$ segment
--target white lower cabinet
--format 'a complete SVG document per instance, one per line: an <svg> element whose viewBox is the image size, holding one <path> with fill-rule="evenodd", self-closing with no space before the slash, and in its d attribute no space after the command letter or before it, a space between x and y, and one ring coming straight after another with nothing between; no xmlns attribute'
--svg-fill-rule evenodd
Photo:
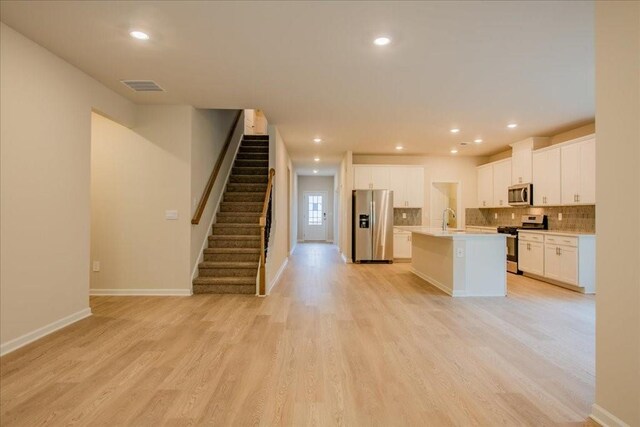
<svg viewBox="0 0 640 427"><path fill-rule="evenodd" d="M561 284L566 284L581 288L586 293L595 293L595 235L577 235L542 233L536 233L520 232L519 237L518 265L520 270Z"/></svg>
<svg viewBox="0 0 640 427"><path fill-rule="evenodd" d="M518 263L519 269L525 272L537 275L544 275L544 243L533 241L525 241L519 239L518 258Z"/></svg>
<svg viewBox="0 0 640 427"><path fill-rule="evenodd" d="M411 232L394 232L394 246L393 248L394 258L399 259L404 259L411 258L412 254L411 253L412 247L411 236Z"/></svg>

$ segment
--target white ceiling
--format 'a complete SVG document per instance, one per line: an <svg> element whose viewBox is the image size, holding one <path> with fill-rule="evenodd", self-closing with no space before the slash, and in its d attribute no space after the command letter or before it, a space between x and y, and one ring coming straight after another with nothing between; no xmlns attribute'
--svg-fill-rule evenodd
<svg viewBox="0 0 640 427"><path fill-rule="evenodd" d="M458 143L480 137L485 143L460 149L459 155L487 155L503 149L508 143L533 135L547 136L594 120L594 14L592 2L571 1L519 2L219 2L127 1L75 2L1 2L1 20L136 103L185 103L201 108L262 108L270 123L277 125L296 164L310 171L314 154L322 157L321 167L334 166L346 149L359 153L394 153L398 142L406 147L403 153L446 154ZM135 93L118 82L123 79L153 79L166 89L166 93ZM384 34L393 38L392 44L383 48L372 45L373 37ZM128 37L133 28L149 32L151 40L143 42ZM520 124L514 131L504 127L512 120ZM462 128L457 136L448 132L451 127ZM324 139L318 146L311 140L317 135Z"/></svg>

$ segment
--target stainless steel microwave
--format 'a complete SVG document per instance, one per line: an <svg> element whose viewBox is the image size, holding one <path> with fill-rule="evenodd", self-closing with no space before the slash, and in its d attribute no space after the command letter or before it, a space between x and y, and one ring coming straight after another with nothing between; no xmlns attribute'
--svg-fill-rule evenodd
<svg viewBox="0 0 640 427"><path fill-rule="evenodd" d="M524 206L533 205L532 183L526 184L521 184L510 186L508 189L508 204L512 206Z"/></svg>

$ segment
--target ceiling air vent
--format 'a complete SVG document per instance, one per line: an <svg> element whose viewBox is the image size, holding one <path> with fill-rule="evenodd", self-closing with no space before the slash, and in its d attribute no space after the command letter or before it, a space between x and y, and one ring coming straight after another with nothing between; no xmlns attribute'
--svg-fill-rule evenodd
<svg viewBox="0 0 640 427"><path fill-rule="evenodd" d="M131 89L138 92L162 92L165 90L158 85L158 84L153 81L149 80L121 80L122 83Z"/></svg>

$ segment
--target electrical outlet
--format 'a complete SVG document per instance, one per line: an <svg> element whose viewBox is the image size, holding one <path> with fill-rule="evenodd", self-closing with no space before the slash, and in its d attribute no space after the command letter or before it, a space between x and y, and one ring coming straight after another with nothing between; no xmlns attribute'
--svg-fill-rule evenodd
<svg viewBox="0 0 640 427"><path fill-rule="evenodd" d="M100 261L93 261L93 263L92 268L93 272L99 272L100 270Z"/></svg>
<svg viewBox="0 0 640 427"><path fill-rule="evenodd" d="M406 213L402 213L402 218L405 219L407 218L407 214Z"/></svg>
<svg viewBox="0 0 640 427"><path fill-rule="evenodd" d="M515 213L511 213L511 219L515 219Z"/></svg>
<svg viewBox="0 0 640 427"><path fill-rule="evenodd" d="M498 214L496 213L494 213L494 219L498 219Z"/></svg>
<svg viewBox="0 0 640 427"><path fill-rule="evenodd" d="M558 220L561 221L562 221L562 213L558 213Z"/></svg>

